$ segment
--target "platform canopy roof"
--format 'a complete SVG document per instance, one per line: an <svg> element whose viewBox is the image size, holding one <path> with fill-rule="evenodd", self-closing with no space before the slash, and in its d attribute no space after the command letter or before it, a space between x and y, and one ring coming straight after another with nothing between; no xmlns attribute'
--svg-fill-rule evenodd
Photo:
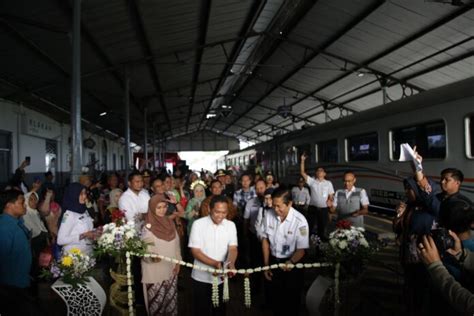
<svg viewBox="0 0 474 316"><path fill-rule="evenodd" d="M154 127L157 137L168 139L205 130L256 142L267 140L278 134L336 119L383 104L384 100L388 102L474 76L474 12L472 1L391 0L387 1L361 0L82 0L82 116L89 124L119 137L124 135L123 112L125 77L130 79L132 141L142 140L145 112L150 130ZM18 101L68 123L71 98L72 49L71 40L72 2L65 0L15 0L0 3L0 98Z"/></svg>

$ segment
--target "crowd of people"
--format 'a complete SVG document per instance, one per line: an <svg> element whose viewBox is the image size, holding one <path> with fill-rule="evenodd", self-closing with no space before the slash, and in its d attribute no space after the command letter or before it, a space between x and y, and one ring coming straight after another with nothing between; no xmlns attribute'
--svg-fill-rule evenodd
<svg viewBox="0 0 474 316"><path fill-rule="evenodd" d="M78 182L68 184L63 190L55 185L50 171L43 180L36 178L30 188L24 181L25 163L18 168L9 186L2 194L2 213L0 217L0 315L36 315L38 311L34 299L45 248L53 249L53 254L76 247L86 254L92 252L94 242L102 233L101 226L112 221L115 209L123 211L127 220L134 222L150 252L186 261L193 260L195 265L221 269L249 268L282 263L296 264L304 260L310 246L309 237L313 234L326 242L336 220L347 219L355 226L364 227L364 215L368 214L369 200L365 190L356 186L356 174L350 170L343 173L343 188L335 190L323 167L317 167L313 176L308 174L305 167L306 156L302 154L300 162L300 178L293 188L278 183L270 170L265 175L242 173L237 182L233 173L218 169L215 174L177 171L173 175L165 170L132 171L126 180L115 172L97 180L88 175L81 176ZM471 279L468 270L474 269L472 256L469 251L474 249L474 240L469 236L474 220L474 211L471 201L458 192L463 179L462 172L452 168L443 170L440 185L425 177L420 167L404 183L407 200L398 206L394 227L400 247L400 257L404 270L408 309L413 314L422 315L435 307L450 312L474 311L474 298L471 293ZM178 315L178 286L179 264L152 258L136 258L132 263L136 304L144 304L148 315ZM298 315L303 287L303 270L282 268L252 275L253 295L263 291L267 303L275 315ZM213 307L211 298L213 276L208 272L195 269L191 272L194 315L225 315L226 304ZM432 230L440 227L450 231L443 238L451 237L455 242L452 249L439 249L439 243ZM430 295L439 295L440 299L434 303ZM224 289L219 277L219 292Z"/></svg>

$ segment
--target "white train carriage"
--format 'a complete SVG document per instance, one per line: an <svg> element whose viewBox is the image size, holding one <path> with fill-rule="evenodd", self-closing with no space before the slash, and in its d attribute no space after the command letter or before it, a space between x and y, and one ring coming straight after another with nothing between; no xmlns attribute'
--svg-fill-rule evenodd
<svg viewBox="0 0 474 316"><path fill-rule="evenodd" d="M416 145L423 158L424 174L434 179L439 179L440 171L448 167L454 167L463 171L465 178L461 189L462 193L474 199L474 78L436 89L318 126L277 137L271 141L257 145L252 150L269 152L273 147L278 146L278 154L271 159L277 163L272 166L283 183L295 183L299 173L300 156L304 151L311 157L306 164L307 172L312 174L318 165L324 166L336 189L342 187L342 173L347 170L352 170L356 173L357 181L356 186L367 189L373 207L389 210L400 200L404 199L402 180L412 173L409 163L398 161L401 143L408 143L412 146Z"/></svg>

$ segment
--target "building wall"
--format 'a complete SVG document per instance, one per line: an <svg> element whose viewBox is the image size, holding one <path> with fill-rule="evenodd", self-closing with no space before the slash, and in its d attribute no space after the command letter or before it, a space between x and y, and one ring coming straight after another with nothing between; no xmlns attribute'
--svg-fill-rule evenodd
<svg viewBox="0 0 474 316"><path fill-rule="evenodd" d="M69 177L71 154L70 155L71 147L69 143L71 138L71 129L70 125L58 122L43 114L9 101L0 99L0 131L11 132L11 139L10 166L0 166L0 168L10 168L11 174L16 169L27 156L31 157L31 164L26 169L26 181L29 185L35 176L39 176L43 179L43 174L47 171L46 158L46 144L48 140L56 143L56 162L52 171L56 172L56 179L58 183L63 183ZM115 152L116 160L116 169L121 171L120 156L124 156L124 145L117 141L106 138L102 136L96 135L83 129L83 140L87 138L92 138L95 142L94 148L90 149L83 147L83 165L88 165L90 153L94 153L99 162L94 166L99 170L104 170L103 143L105 141L107 145L107 149L106 166L108 171L113 171L113 155Z"/></svg>

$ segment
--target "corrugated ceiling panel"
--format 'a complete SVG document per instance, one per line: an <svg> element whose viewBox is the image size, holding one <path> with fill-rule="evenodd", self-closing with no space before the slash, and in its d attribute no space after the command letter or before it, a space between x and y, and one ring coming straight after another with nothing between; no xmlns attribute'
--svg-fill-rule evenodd
<svg viewBox="0 0 474 316"><path fill-rule="evenodd" d="M357 1L333 0L325 0L323 1L319 1L314 5L312 9L298 25L289 35L290 39L296 40L312 47L318 48L326 41L337 32L346 26L356 16L374 1L369 0Z"/></svg>
<svg viewBox="0 0 474 316"><path fill-rule="evenodd" d="M253 1L223 0L212 1L212 3L207 33L206 42L215 42L236 37L244 22Z"/></svg>
<svg viewBox="0 0 474 316"><path fill-rule="evenodd" d="M141 2L140 7L147 32L152 50L157 52L161 55L185 48L189 48L194 46L198 33L198 29L199 9L200 1L184 0L164 1L145 0Z"/></svg>
<svg viewBox="0 0 474 316"><path fill-rule="evenodd" d="M299 91L307 93L312 91L338 76L344 71L340 70L345 67L350 68L354 66L349 65L345 65L341 62L332 58L320 55L315 58L287 81L286 80L285 85Z"/></svg>
<svg viewBox="0 0 474 316"><path fill-rule="evenodd" d="M179 87L189 86L192 81L192 75L194 59L194 52L190 52L188 53L179 55L179 60L173 55L168 55L167 57L163 57L154 59L154 63L161 83L162 89L165 91L173 89Z"/></svg>
<svg viewBox="0 0 474 316"><path fill-rule="evenodd" d="M82 4L82 19L84 23L104 51L114 63L121 61L137 58L143 56L143 52L140 44L136 37L136 33L133 27L130 16L129 9L124 1L94 0L96 1L84 1Z"/></svg>
<svg viewBox="0 0 474 316"><path fill-rule="evenodd" d="M387 2L378 10L350 31L335 44L328 48L328 51L358 62L364 61L423 28L433 23L456 9L450 6L444 6L434 3L420 2L412 1L408 2L400 0Z"/></svg>
<svg viewBox="0 0 474 316"><path fill-rule="evenodd" d="M295 66L301 63L303 59L305 53L304 49L298 46L292 45L288 43L281 43L278 48L263 66L259 70L259 75L268 80L277 81L286 75L295 68Z"/></svg>
<svg viewBox="0 0 474 316"><path fill-rule="evenodd" d="M220 76L221 73L227 62L225 54L221 46L216 46L205 49L202 56L199 76L199 80L201 81Z"/></svg>
<svg viewBox="0 0 474 316"><path fill-rule="evenodd" d="M319 92L317 93L327 99L331 100L336 98L343 93L347 91L370 82L375 79L375 76L367 74L362 77L358 77L356 73L353 73L343 79Z"/></svg>
<svg viewBox="0 0 474 316"><path fill-rule="evenodd" d="M420 85L424 87L434 88L438 87L472 77L474 76L474 56L442 68L411 80L409 82Z"/></svg>
<svg viewBox="0 0 474 316"><path fill-rule="evenodd" d="M422 37L418 40L411 43L397 50L372 64L373 67L384 72L391 72L411 63L420 60L424 57L461 42L471 37L471 40L447 51L448 56L455 56L463 53L471 49L474 45L472 41L472 34L474 34L474 12L470 11L448 23L438 28ZM434 61L443 61L444 57L440 57L445 54L441 54L436 56ZM398 73L397 76L404 76Z"/></svg>

